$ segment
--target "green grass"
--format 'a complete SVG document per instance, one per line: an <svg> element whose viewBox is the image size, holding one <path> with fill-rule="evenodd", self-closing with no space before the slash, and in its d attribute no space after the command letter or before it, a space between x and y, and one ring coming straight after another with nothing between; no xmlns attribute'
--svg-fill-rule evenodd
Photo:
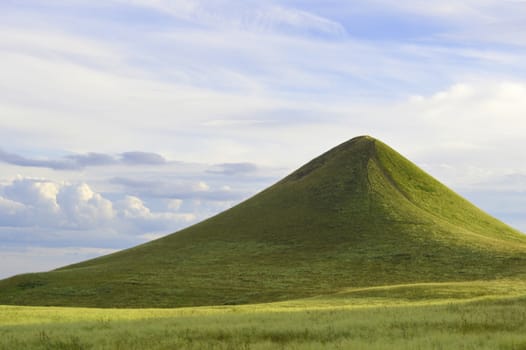
<svg viewBox="0 0 526 350"><path fill-rule="evenodd" d="M351 140L320 156L271 187L233 208L205 221L167 237L127 250L46 273L27 274L0 281L0 304L108 307L173 307L207 305L230 305L282 301L338 293L353 288L420 283L510 279L526 280L526 236L486 214L444 186L386 145L370 137L360 137Z"/></svg>
<svg viewBox="0 0 526 350"><path fill-rule="evenodd" d="M512 280L488 282L481 281L454 283L406 285L353 289L332 295L284 302L235 306L202 307L171 309L93 309L45 307L0 306L0 349L227 349L493 349L526 349L526 282Z"/></svg>

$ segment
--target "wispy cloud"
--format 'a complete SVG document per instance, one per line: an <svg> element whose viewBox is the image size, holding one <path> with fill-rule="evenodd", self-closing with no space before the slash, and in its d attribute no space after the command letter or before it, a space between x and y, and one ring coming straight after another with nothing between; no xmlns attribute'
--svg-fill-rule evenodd
<svg viewBox="0 0 526 350"><path fill-rule="evenodd" d="M249 30L258 32L281 31L291 33L315 34L315 33L340 36L345 34L345 29L340 23L305 10L279 5L272 1L262 2L243 2L222 0L213 2L207 2L195 0L187 0L169 1L134 0L121 2L156 10L182 20L215 28L228 29Z"/></svg>

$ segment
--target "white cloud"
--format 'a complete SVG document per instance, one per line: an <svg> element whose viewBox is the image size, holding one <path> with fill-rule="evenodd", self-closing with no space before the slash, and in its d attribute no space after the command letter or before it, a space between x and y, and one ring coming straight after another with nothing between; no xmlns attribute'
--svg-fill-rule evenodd
<svg viewBox="0 0 526 350"><path fill-rule="evenodd" d="M171 211L165 212L152 212L139 197L127 195L123 200L116 202L115 206L119 215L122 219L123 228L129 232L139 234L144 238L149 237L154 237L160 234L166 234L175 230L180 227L196 221L197 217L194 213L176 212Z"/></svg>
<svg viewBox="0 0 526 350"><path fill-rule="evenodd" d="M211 188L210 187L207 183L203 181L200 181L193 185L193 189L197 191L207 191Z"/></svg>
<svg viewBox="0 0 526 350"><path fill-rule="evenodd" d="M151 212L138 197L132 196L126 196L123 200L119 202L119 208L123 216L127 218L147 218L145 219L151 218L152 214Z"/></svg>
<svg viewBox="0 0 526 350"><path fill-rule="evenodd" d="M168 202L168 210L151 210L140 197L126 195L122 200L111 200L94 190L85 181L76 184L55 182L47 179L25 178L20 176L12 180L0 182L0 237L5 246L16 247L30 243L34 245L39 244L45 247L79 244L84 244L124 248L142 242L146 239L152 239L168 234L197 221L198 218L215 213L215 211L203 213L202 207L199 216L193 211L197 208L193 205L182 207L183 201L175 199Z"/></svg>
<svg viewBox="0 0 526 350"><path fill-rule="evenodd" d="M46 210L52 213L58 211L59 207L57 201L57 195L59 191L59 184L50 181L39 179L24 178L18 175L17 178L8 186L4 186L3 192L12 199L29 206L37 206Z"/></svg>
<svg viewBox="0 0 526 350"><path fill-rule="evenodd" d="M25 209L25 208L24 204L8 199L5 198L0 196L0 215L13 216L17 214L19 212Z"/></svg>
<svg viewBox="0 0 526 350"><path fill-rule="evenodd" d="M157 212L152 212L141 199L135 196L127 196L116 204L119 211L119 214L128 219L133 219L149 221L156 221L161 222L165 221L172 222L179 221L186 222L190 222L196 219L195 215L190 213ZM172 205L178 202L170 201ZM180 205L181 201L177 203Z"/></svg>
<svg viewBox="0 0 526 350"><path fill-rule="evenodd" d="M0 192L4 196L0 210L0 214L10 214L11 222L3 222L3 226L11 225L65 228L90 228L99 227L112 219L114 215L111 202L92 190L87 184L83 183L76 185L65 183L59 183L43 179L25 178L20 176L10 183L0 186ZM7 206L9 203L10 210Z"/></svg>
<svg viewBox="0 0 526 350"><path fill-rule="evenodd" d="M449 141L466 142L477 142L480 146L489 141L494 142L509 138L522 138L526 129L526 121L524 117L526 110L526 83L510 81L475 81L473 82L456 84L445 90L419 100L404 106L398 112L401 116L405 110L410 114L409 118L415 119L419 117L430 128L440 131L441 138Z"/></svg>
<svg viewBox="0 0 526 350"><path fill-rule="evenodd" d="M113 208L112 202L102 197L99 193L95 193L87 184L82 183L76 186L72 185L64 186L61 190L57 197L58 202L62 211L67 217L67 225L73 224L76 227L95 227L103 225L112 220L115 215Z"/></svg>
<svg viewBox="0 0 526 350"><path fill-rule="evenodd" d="M65 230L72 229L88 231L99 228L114 229L122 229L124 234L136 234L151 230L164 230L168 232L196 220L196 215L190 212L179 212L182 200L171 200L168 204L171 210L164 212L151 211L139 197L128 195L114 203L101 194L96 192L86 183L75 184L54 182L49 180L18 177L11 182L0 186L0 216L3 220L0 226L32 226ZM203 182L199 182L199 190L204 191L209 187ZM133 227L136 223L140 227Z"/></svg>
<svg viewBox="0 0 526 350"><path fill-rule="evenodd" d="M171 199L173 200L169 200L167 204L167 208L171 210L176 211L180 209L183 202L181 199Z"/></svg>

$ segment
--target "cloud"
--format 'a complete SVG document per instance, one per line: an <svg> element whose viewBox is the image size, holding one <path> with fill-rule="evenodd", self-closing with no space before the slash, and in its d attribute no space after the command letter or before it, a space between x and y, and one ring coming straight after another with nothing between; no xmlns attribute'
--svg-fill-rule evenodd
<svg viewBox="0 0 526 350"><path fill-rule="evenodd" d="M25 167L44 167L54 169L66 170L75 169L80 169L77 163L74 159L70 160L69 159L56 161L57 160L46 160L32 159L28 158L12 153L10 153L0 150L0 161L10 164Z"/></svg>
<svg viewBox="0 0 526 350"><path fill-rule="evenodd" d="M127 196L124 201L124 210L125 216L128 215L135 218L147 220L165 220L169 223L172 223L178 221L185 223L194 222L196 219L196 215L192 213L179 212L180 206L176 208L173 205L174 204L173 199L170 203L172 204L171 209L177 212L153 212L145 206L144 202L140 199L136 197L131 196ZM130 208L131 210L131 216L130 213Z"/></svg>
<svg viewBox="0 0 526 350"><path fill-rule="evenodd" d="M28 56L36 56L45 57L49 59L61 59L74 61L83 64L95 64L106 67L110 66L115 67L122 63L124 57L114 45L107 45L102 41L84 36L80 37L68 32L57 30L52 30L53 26L48 26L48 30L46 30L46 40L42 40L41 32L31 29L30 24L23 27L11 26L3 24L0 34L0 47L11 52L22 52ZM26 16L31 17L30 13L25 13ZM16 18L16 13L11 14Z"/></svg>
<svg viewBox="0 0 526 350"><path fill-rule="evenodd" d="M0 240L2 244L0 251L0 277L6 277L12 274L53 268L116 251L114 248L120 249L136 245L175 231L196 221L203 216L203 208L197 213L191 212L196 206L183 206L183 200L172 200L168 202L165 209L152 210L143 200L135 196L125 196L121 199L110 199L94 190L86 183L73 184L41 179L18 177L14 180L0 182ZM113 249L102 249L93 247L110 247Z"/></svg>
<svg viewBox="0 0 526 350"><path fill-rule="evenodd" d="M25 209L25 206L21 203L2 197L0 197L0 219L1 217L3 222L10 222L9 217L12 217L16 215Z"/></svg>
<svg viewBox="0 0 526 350"><path fill-rule="evenodd" d="M119 207L121 208L123 216L129 218L148 218L152 215L150 211L138 197L130 196L126 196L124 200L119 203Z"/></svg>
<svg viewBox="0 0 526 350"><path fill-rule="evenodd" d="M0 226L45 227L61 229L89 229L103 226L113 218L114 214L111 202L92 190L86 183L76 184L59 183L47 180L18 177L9 184L0 187L0 192L3 196L0 208L0 213L5 219Z"/></svg>
<svg viewBox="0 0 526 350"><path fill-rule="evenodd" d="M318 128L328 130L339 122L333 111L334 106L346 106L348 115L356 114L362 103L380 106L411 94L426 94L482 72L486 75L522 74L523 52L502 47L450 46L430 35L423 41L380 43L349 36L339 40L320 40L318 35L292 36L281 30L253 31L229 27L228 21L247 11L247 18L278 18L275 23L302 22L305 13L325 19L338 18L337 14L356 10L356 6L332 1L328 7L335 8L336 14L325 13L322 6L311 3L288 2L241 5L237 2L208 3L196 1L140 1L118 3L125 9L136 6L159 12L157 16L165 16L162 29L155 25L157 17L149 12L139 18L141 29L111 19L116 6L97 7L104 19L82 18L88 26L101 29L93 33L79 33L60 21L55 29L14 26L4 40L0 65L6 67L0 87L0 138L17 145L17 149L30 149L34 141L54 150L96 150L100 154L115 155L121 145L138 144L138 149L178 150L177 158L187 162L196 159L209 163L240 162L253 159L262 153L261 144L271 139L278 145L288 142L281 135L293 129L309 133ZM41 159L25 158L17 163L56 168L81 168L82 160L52 159L45 165ZM186 21L224 21L226 27L182 24L172 19L178 15ZM286 163L285 152L268 153L263 161ZM111 29L132 40L117 40L98 34ZM77 40L81 47L73 46L72 54L50 55L50 51L65 51L70 41ZM49 8L47 13L33 14L45 23L55 8ZM77 60L93 46L97 54L90 58ZM105 66L105 49L118 64ZM376 3L391 10L400 6L383 1ZM316 20L308 19L309 24L297 24L304 28L317 27ZM75 125L84 133L76 133L63 125ZM75 5L89 8L91 2L81 1ZM276 7L285 9L286 15L278 14ZM332 139L328 132L319 138ZM46 118L46 126L39 122Z"/></svg>
<svg viewBox="0 0 526 350"><path fill-rule="evenodd" d="M207 191L211 188L210 187L207 183L203 181L200 181L192 185L192 189L197 192L202 192Z"/></svg>
<svg viewBox="0 0 526 350"><path fill-rule="evenodd" d="M55 170L81 170L93 166L122 165L134 166L143 165L161 165L167 163L166 159L159 154L146 152L125 152L116 156L112 155L92 152L85 154L69 155L59 159L41 159L29 158L16 154L7 152L0 150L0 161L10 164L25 167L36 167L47 168Z"/></svg>
<svg viewBox="0 0 526 350"><path fill-rule="evenodd" d="M84 168L88 166L94 166L109 165L114 164L119 161L112 156L107 154L96 153L90 152L92 153L76 155L71 155L67 156L63 162L67 164L68 161L70 161L70 169L80 169ZM53 166L49 166L49 167L53 169Z"/></svg>
<svg viewBox="0 0 526 350"><path fill-rule="evenodd" d="M195 0L171 1L132 0L126 2L139 6L155 10L181 20L203 26L208 26L213 28L247 30L259 32L264 31L275 31L289 33L316 33L334 36L340 36L345 34L345 29L340 23L308 11L288 6L278 5L271 1L262 3L231 1L223 0L212 2L206 2Z"/></svg>
<svg viewBox="0 0 526 350"><path fill-rule="evenodd" d="M122 199L110 200L102 194L95 191L86 183L60 183L49 180L18 177L12 181L0 185L0 229L13 227L22 229L27 228L26 234L35 238L33 231L46 230L56 230L55 236L64 233L76 232L76 236L64 237L65 241L74 241L83 240L82 235L97 234L96 231L107 232L116 232L120 235L139 236L147 234L169 233L198 220L198 215L191 211L193 207L182 210L183 201L179 199L172 199L167 202L166 209L151 210L140 197L125 194ZM197 183L196 191L207 191L205 183ZM105 237L99 237L99 241L104 241ZM111 240L116 237L106 237ZM20 238L20 243L25 240Z"/></svg>
<svg viewBox="0 0 526 350"><path fill-rule="evenodd" d="M176 211L179 210L183 202L181 199L172 199L168 201L167 206L168 209Z"/></svg>
<svg viewBox="0 0 526 350"><path fill-rule="evenodd" d="M142 196L156 198L191 200L214 201L237 201L247 197L250 193L243 191L236 191L226 187L222 186L218 188L211 188L210 185L203 181L194 181L196 180L167 182L160 180L144 180L125 177L115 177L110 180L111 184L119 185L122 189L122 191L133 194L137 196Z"/></svg>
<svg viewBox="0 0 526 350"><path fill-rule="evenodd" d="M244 162L246 163L227 163L219 164L215 165L212 169L206 171L213 174L232 175L238 175L255 172L259 168L255 164Z"/></svg>
<svg viewBox="0 0 526 350"><path fill-rule="evenodd" d="M107 199L103 198L101 194L94 192L87 184L83 183L75 186L64 186L57 195L57 201L63 213L67 216L68 220L67 225L72 225L76 228L90 228L94 226L101 226L109 222L114 218L115 214L113 207L112 202Z"/></svg>
<svg viewBox="0 0 526 350"><path fill-rule="evenodd" d="M121 216L128 226L132 226L134 231L142 229L147 230L146 234L152 235L151 231L168 230L175 230L175 227L193 222L197 219L196 215L191 213L167 212L152 212L139 197L132 196L127 196L116 203L116 207L120 216Z"/></svg>
<svg viewBox="0 0 526 350"><path fill-rule="evenodd" d="M143 165L158 165L166 163L166 159L160 155L155 153L141 152L126 152L121 154L121 161L126 164Z"/></svg>
<svg viewBox="0 0 526 350"><path fill-rule="evenodd" d="M12 183L0 187L0 194L3 198L3 205L0 212L2 219L1 226L14 227L49 226L59 228L64 221L60 212L60 207L56 197L59 191L60 185L50 181L41 180L18 177ZM10 208L6 207L6 204L10 204Z"/></svg>
<svg viewBox="0 0 526 350"><path fill-rule="evenodd" d="M520 139L526 131L526 122L523 117L526 112L526 83L518 81L472 81L474 82L457 83L444 90L425 97L413 97L410 102L397 111L400 115L404 112L411 114L407 118L417 120L416 116L419 116L420 123L425 125L430 132L433 128L442 132L435 138L460 144L471 143L481 146L490 142L502 142L513 138Z"/></svg>

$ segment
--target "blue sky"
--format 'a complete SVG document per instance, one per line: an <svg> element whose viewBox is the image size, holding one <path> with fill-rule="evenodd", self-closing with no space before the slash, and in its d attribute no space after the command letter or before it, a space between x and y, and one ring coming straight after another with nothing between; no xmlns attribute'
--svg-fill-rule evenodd
<svg viewBox="0 0 526 350"><path fill-rule="evenodd" d="M526 129L526 1L450 1L282 1L112 0L101 2L82 0L1 1L0 7L0 278L23 272L45 270L138 244L177 230L224 210L256 193L324 151L356 135L369 134L385 141L449 186L495 216L526 232L526 153L522 151Z"/></svg>

